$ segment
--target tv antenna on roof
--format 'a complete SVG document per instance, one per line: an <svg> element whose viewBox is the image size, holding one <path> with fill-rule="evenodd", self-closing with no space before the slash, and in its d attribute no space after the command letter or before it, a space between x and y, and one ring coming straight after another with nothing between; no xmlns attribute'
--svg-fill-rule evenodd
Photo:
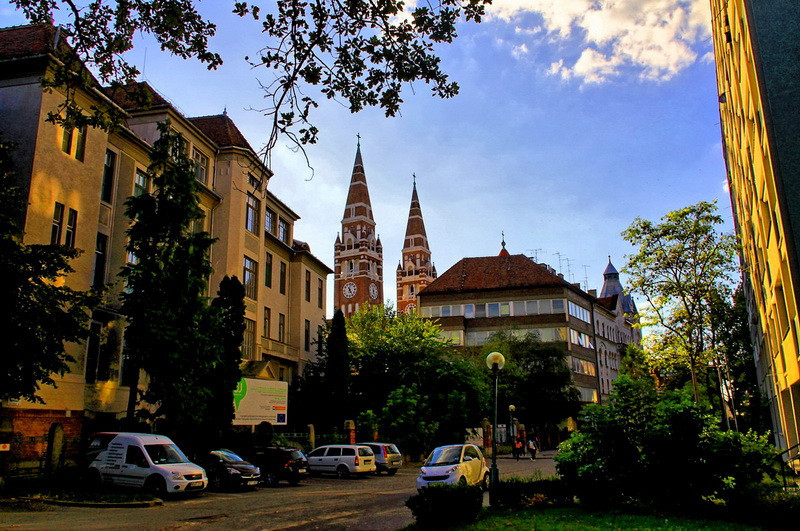
<svg viewBox="0 0 800 531"><path fill-rule="evenodd" d="M563 270L562 269L562 261L563 261L561 252L556 252L552 254L559 256L558 257L559 265L559 271Z"/></svg>
<svg viewBox="0 0 800 531"><path fill-rule="evenodd" d="M535 249L527 249L528 252L532 253L533 261L538 264L538 252L543 250L541 248L537 248Z"/></svg>
<svg viewBox="0 0 800 531"><path fill-rule="evenodd" d="M582 266L584 270L584 290L588 292L588 265L583 264Z"/></svg>

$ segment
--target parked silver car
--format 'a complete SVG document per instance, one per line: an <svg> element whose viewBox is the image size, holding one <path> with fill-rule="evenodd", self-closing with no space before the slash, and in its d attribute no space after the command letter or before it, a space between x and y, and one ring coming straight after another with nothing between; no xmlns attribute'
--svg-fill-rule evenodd
<svg viewBox="0 0 800 531"><path fill-rule="evenodd" d="M376 472L378 474L385 472L389 475L394 475L402 465L403 461L403 457L396 445L391 443L375 442L366 442L357 444L369 447L373 452L375 456Z"/></svg>
<svg viewBox="0 0 800 531"><path fill-rule="evenodd" d="M308 465L310 473L317 475L323 473L332 473L344 479L350 475L365 475L376 471L375 456L369 447L361 445L327 445L316 448L308 455Z"/></svg>

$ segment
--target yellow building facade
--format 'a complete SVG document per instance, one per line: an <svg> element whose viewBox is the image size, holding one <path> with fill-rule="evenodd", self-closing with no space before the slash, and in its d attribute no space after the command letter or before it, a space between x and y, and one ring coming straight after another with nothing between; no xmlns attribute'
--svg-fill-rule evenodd
<svg viewBox="0 0 800 531"><path fill-rule="evenodd" d="M798 360L798 290L800 219L800 111L797 102L800 91L800 65L797 60L800 44L797 28L800 23L800 4L791 0L756 2L749 0L711 0L711 6L723 146L737 232L741 243L741 258L751 321L751 333L760 386L769 402L773 422L775 443L789 457L795 457L800 439L800 364Z"/></svg>
<svg viewBox="0 0 800 531"><path fill-rule="evenodd" d="M54 62L53 46L58 46L59 32L49 25L0 29L0 133L4 140L16 142L15 162L20 181L28 191L28 205L24 220L25 244L64 244L84 251L71 264L75 271L64 280L73 289L86 290L93 286L110 285L108 294L92 316L89 338L84 343L65 346L74 360L64 377L56 377L57 387L42 386L40 394L45 404L16 401L0 402L0 443L11 443L10 452L0 452L0 470L13 468L17 474L33 474L61 466L75 456L87 431L106 428L125 415L132 377L126 363L124 344L124 319L119 315L120 269L130 260L125 250L126 232L130 223L124 212L125 199L152 189L148 171L150 147L158 135L157 124L168 119L172 128L183 136L186 153L195 161L196 177L201 185L200 202L205 218L195 229L208 231L217 241L211 248L212 272L208 296L214 296L224 275L237 276L246 287L246 329L243 351L245 376L290 381L314 358L318 329L324 324L327 276L333 271L312 254L308 245L293 238L299 216L267 189L272 175L227 114L188 119L146 83L109 95L100 90L77 94L82 109L115 106L126 113L125 124L111 134L99 129L67 131L45 119L64 100L64 93L42 91L41 81ZM135 88L149 94L150 106L146 109L136 108L127 92Z"/></svg>

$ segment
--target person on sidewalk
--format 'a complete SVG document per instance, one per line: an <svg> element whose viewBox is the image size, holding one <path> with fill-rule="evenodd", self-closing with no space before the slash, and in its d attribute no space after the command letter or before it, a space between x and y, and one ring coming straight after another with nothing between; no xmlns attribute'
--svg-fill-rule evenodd
<svg viewBox="0 0 800 531"><path fill-rule="evenodd" d="M530 459L535 461L536 457L536 453L538 449L535 439L532 436L528 441L527 443L528 449L530 453Z"/></svg>
<svg viewBox="0 0 800 531"><path fill-rule="evenodd" d="M514 456L517 461L519 460L520 454L524 454L524 450L522 441L520 437L516 437L513 444L513 452Z"/></svg>

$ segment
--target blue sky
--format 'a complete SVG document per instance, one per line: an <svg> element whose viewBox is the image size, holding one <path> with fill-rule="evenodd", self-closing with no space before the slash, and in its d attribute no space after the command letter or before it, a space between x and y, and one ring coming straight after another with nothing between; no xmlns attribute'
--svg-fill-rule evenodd
<svg viewBox="0 0 800 531"><path fill-rule="evenodd" d="M536 255L575 282L599 289L608 254L619 270L633 249L619 234L638 216L656 220L668 211L703 200L716 200L732 231L730 203L726 192L707 0L495 0L482 24L461 24L457 41L440 49L444 68L462 89L451 101L433 98L424 83L405 88L402 115L388 120L380 110L369 109L353 115L340 103L322 99L312 119L321 131L319 143L306 150L315 171L312 180L304 159L280 141L273 154L271 190L302 216L295 228L295 238L309 242L312 252L332 267L333 244L340 227L356 146L358 132L378 231L384 246L384 289L387 300L395 300L394 272L400 258L411 193L412 173L417 174L417 185L434 262L440 274L463 257L494 255L499 251L502 230L509 252ZM264 106L257 80L269 82L269 72L249 69L242 58L258 51L263 40L257 24L226 13L217 3L204 2L199 7L220 26L210 46L221 53L226 64L211 73L199 64L166 56L154 43L142 38L129 57L144 73L144 78L188 116L220 114L224 107L255 148L263 146L269 133L267 119L252 109ZM0 8L0 24L7 26L25 22L7 5Z"/></svg>

